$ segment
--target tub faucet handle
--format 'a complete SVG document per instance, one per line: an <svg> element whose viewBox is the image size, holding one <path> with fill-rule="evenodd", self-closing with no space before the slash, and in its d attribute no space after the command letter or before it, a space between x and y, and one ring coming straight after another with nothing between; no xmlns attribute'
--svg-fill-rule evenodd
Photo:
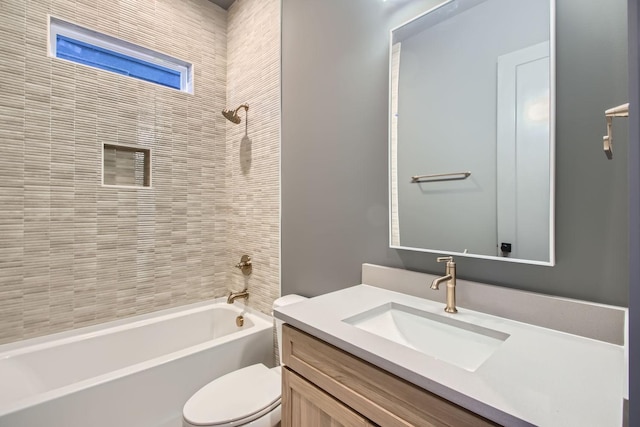
<svg viewBox="0 0 640 427"><path fill-rule="evenodd" d="M251 274L252 272L252 264L251 257L245 254L241 257L241 261L235 265L235 267L241 270L243 274L247 276Z"/></svg>

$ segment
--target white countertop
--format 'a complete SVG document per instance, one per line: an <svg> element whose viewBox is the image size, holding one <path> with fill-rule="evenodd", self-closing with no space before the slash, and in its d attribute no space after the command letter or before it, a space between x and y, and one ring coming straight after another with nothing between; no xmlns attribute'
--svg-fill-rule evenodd
<svg viewBox="0 0 640 427"><path fill-rule="evenodd" d="M274 310L276 317L335 346L355 355L408 381L501 424L509 426L527 425L569 427L616 427L622 425L622 410L625 375L624 347L494 316L458 307L459 313L445 314L441 303L366 285L358 285ZM382 305L393 302L502 332L510 335L487 361L471 372L343 322L347 318Z"/></svg>

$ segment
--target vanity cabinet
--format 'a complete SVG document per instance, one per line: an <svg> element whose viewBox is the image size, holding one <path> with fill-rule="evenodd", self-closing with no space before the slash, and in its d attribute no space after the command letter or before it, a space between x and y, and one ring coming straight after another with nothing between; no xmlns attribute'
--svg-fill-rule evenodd
<svg viewBox="0 0 640 427"><path fill-rule="evenodd" d="M465 427L496 426L496 424L408 382L327 343L288 325L283 326L283 362L282 427L296 427L304 425L331 426L369 426L378 425L386 427L402 426Z"/></svg>
<svg viewBox="0 0 640 427"><path fill-rule="evenodd" d="M283 426L322 426L341 427L360 426L364 427L375 426L365 418L320 389L288 369L283 369L283 392L284 412L288 415L283 417Z"/></svg>

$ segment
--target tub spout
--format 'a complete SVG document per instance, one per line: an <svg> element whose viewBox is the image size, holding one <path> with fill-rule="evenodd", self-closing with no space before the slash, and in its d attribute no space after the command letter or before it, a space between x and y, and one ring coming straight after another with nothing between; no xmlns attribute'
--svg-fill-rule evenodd
<svg viewBox="0 0 640 427"><path fill-rule="evenodd" d="M231 292L228 296L227 302L228 304L232 304L236 301L234 300L241 298L245 300L245 304L249 297L249 294L247 290L247 289L242 290L244 291L236 292Z"/></svg>

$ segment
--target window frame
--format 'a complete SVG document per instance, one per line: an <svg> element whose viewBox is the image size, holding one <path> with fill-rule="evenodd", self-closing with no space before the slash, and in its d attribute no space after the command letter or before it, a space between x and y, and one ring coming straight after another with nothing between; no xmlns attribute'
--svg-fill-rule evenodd
<svg viewBox="0 0 640 427"><path fill-rule="evenodd" d="M193 76L193 64L121 39L98 32L50 15L48 15L49 30L48 35L48 56L65 61L120 75L126 75L101 67L87 64L69 59L58 57L57 52L57 35L76 40L83 43L91 45L104 50L110 51L120 56L127 56L156 66L180 73L180 89L152 81L132 76L131 77L167 88L193 94L194 87Z"/></svg>

